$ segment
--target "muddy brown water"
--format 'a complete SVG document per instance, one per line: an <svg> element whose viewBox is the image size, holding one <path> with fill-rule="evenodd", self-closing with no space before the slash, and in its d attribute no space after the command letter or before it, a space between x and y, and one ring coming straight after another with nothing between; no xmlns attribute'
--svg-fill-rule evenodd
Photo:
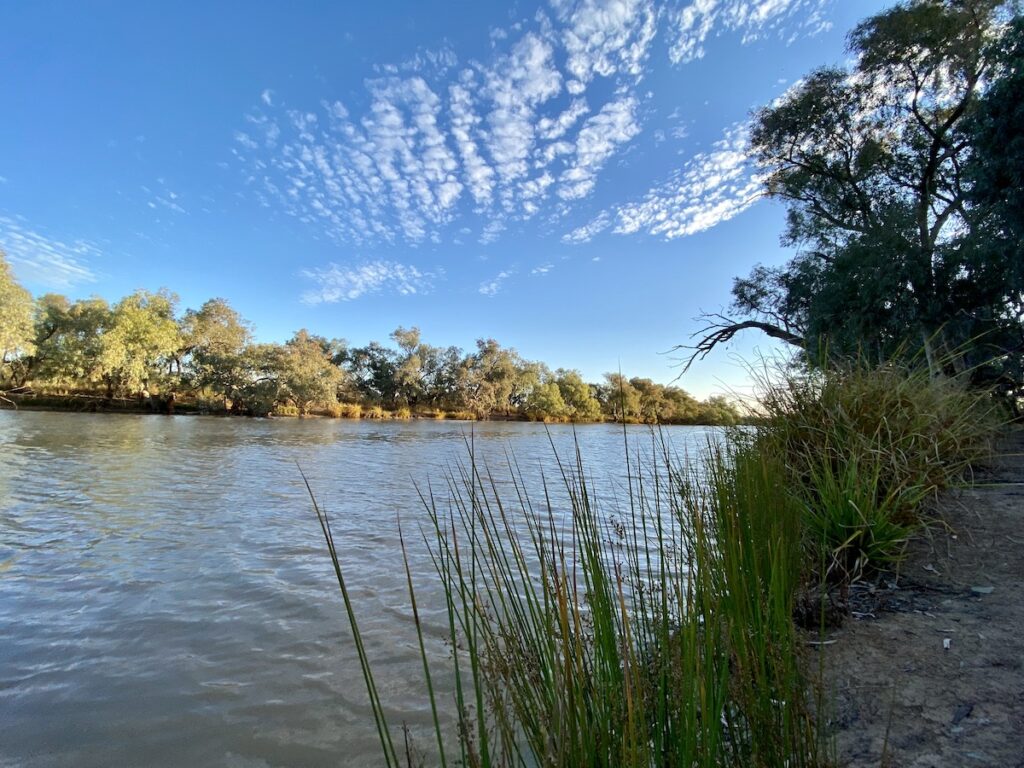
<svg viewBox="0 0 1024 768"><path fill-rule="evenodd" d="M301 465L334 521L335 532L390 718L424 733L429 719L398 546L396 516L412 531L424 517L415 485L444 493L446 470L466 455L467 423L239 419L21 412L0 412L0 764L7 766L210 766L380 765L375 732L329 560L296 464ZM477 454L503 483L505 454L514 454L531 491L540 497L542 472L553 479L552 449L571 457L573 429L518 423L480 423L471 428ZM601 502L611 515L625 497L624 430L611 425L590 425L575 431ZM412 551L412 568L424 587L420 605L433 658L445 660L444 617L423 546ZM708 428L670 427L662 432L679 456L698 450L719 432ZM653 449L650 429L629 428L631 450L649 456ZM451 694L447 681L441 679L441 697Z"/></svg>

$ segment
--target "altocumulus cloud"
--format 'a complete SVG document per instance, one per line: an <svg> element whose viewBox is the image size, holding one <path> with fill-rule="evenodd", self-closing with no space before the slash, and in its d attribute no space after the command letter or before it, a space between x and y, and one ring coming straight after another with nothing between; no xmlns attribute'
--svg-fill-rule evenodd
<svg viewBox="0 0 1024 768"><path fill-rule="evenodd" d="M384 76L366 81L369 107L358 115L334 99L300 109L288 108L279 97L261 99L235 134L232 151L243 166L248 190L261 205L280 209L337 240L353 244L438 241L446 227L457 217L472 218L478 238L489 241L514 221L528 220L543 210L556 218L568 213L570 204L589 195L612 156L641 132L638 89L660 16L653 0L583 0L557 3L501 37L489 61L460 64L453 51L446 51L443 60L423 54L399 67L379 66Z"/></svg>
<svg viewBox="0 0 1024 768"><path fill-rule="evenodd" d="M486 296L494 296L500 291L504 282L515 274L514 269L500 271L493 279L482 282L478 289L479 293Z"/></svg>
<svg viewBox="0 0 1024 768"><path fill-rule="evenodd" d="M435 273L422 271L414 266L388 261L379 260L346 267L333 263L324 268L303 270L301 275L315 282L318 287L306 291L302 297L303 303L312 304L331 303L354 300L368 294L387 292L405 295L428 293L432 289Z"/></svg>
<svg viewBox="0 0 1024 768"><path fill-rule="evenodd" d="M743 44L748 44L770 35L777 35L790 42L800 36L818 34L831 28L825 13L832 0L695 0L669 12L670 35L672 39L669 55L674 63L685 63L705 56L705 43L710 38L726 32L739 33Z"/></svg>
<svg viewBox="0 0 1024 768"><path fill-rule="evenodd" d="M248 195L262 205L283 212L339 242L357 245L438 243L471 225L471 237L484 244L497 240L512 224L543 216L546 225L566 218L596 191L606 168L640 136L653 94L644 81L652 66L653 43L660 33L668 53L666 64L683 65L703 56L709 40L729 33L745 44L772 36L788 41L828 29L826 10L835 0L677 0L659 4L651 0L552 0L532 17L491 33L492 51L485 60L460 61L455 50L421 51L401 65L376 64L377 77L365 81L367 106L357 112L331 97L317 104L289 105L281 94L264 91L235 134L231 150L243 172ZM719 194L709 209L693 208L688 191L698 187L688 170L729 162L719 146L711 154L693 158L673 179L653 188L647 201L621 206L606 218L617 233L655 230L669 238L696 231L742 208L748 189L736 178L708 188ZM563 238L570 242L584 242L606 220L599 218ZM669 139L663 130L657 145ZM658 225L649 216L665 217Z"/></svg>

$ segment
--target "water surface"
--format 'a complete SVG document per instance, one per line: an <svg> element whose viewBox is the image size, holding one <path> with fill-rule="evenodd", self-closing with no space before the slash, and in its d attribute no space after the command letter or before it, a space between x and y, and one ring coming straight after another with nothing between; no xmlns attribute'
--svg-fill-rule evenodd
<svg viewBox="0 0 1024 768"><path fill-rule="evenodd" d="M453 422L373 422L0 412L0 764L20 766L190 765L264 766L379 765L376 738L331 566L296 465L303 467L332 521L391 720L422 728L428 719L399 551L396 518L413 531L424 518L415 485L444 493L444 473L464 457L470 424ZM521 423L480 423L471 428L477 455L502 479L507 455L514 455L526 480L539 497L541 473L556 477L551 447L572 458L573 429ZM588 468L609 508L623 495L625 455L622 427L592 424L575 430ZM433 656L444 659L442 607L428 586L421 600ZM702 446L713 430L673 426L662 433L679 453ZM629 428L631 451L652 454L654 436L647 428ZM429 583L430 566L421 547L413 552L413 570Z"/></svg>

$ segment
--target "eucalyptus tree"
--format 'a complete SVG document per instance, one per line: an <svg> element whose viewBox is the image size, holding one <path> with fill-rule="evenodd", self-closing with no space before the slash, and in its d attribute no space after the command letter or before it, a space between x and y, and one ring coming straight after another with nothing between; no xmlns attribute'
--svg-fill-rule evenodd
<svg viewBox="0 0 1024 768"><path fill-rule="evenodd" d="M480 416L498 412L508 413L511 407L511 397L520 389L518 380L520 372L518 365L519 358L513 349L503 348L495 339L480 339L476 341L477 351L467 356L463 362L460 379L460 387L467 406Z"/></svg>
<svg viewBox="0 0 1024 768"><path fill-rule="evenodd" d="M579 372L574 370L558 369L555 374L555 381L571 418L580 422L595 421L601 419L601 404L595 396L593 387L584 380Z"/></svg>
<svg viewBox="0 0 1024 768"><path fill-rule="evenodd" d="M330 344L326 339L313 335L304 329L297 332L282 348L279 360L280 370L280 383L284 394L293 401L301 413L306 414L314 405L327 406L337 404L337 394L345 375L333 362Z"/></svg>
<svg viewBox="0 0 1024 768"><path fill-rule="evenodd" d="M34 353L24 359L22 375L24 381L65 388L92 388L101 381L100 357L102 350L102 337L111 324L113 315L110 307L104 299L96 297L70 302L63 294L44 294L36 301Z"/></svg>
<svg viewBox="0 0 1024 768"><path fill-rule="evenodd" d="M525 399L523 409L529 418L540 420L549 419L560 420L572 416L573 412L564 400L557 380L552 375L548 375L533 385Z"/></svg>
<svg viewBox="0 0 1024 768"><path fill-rule="evenodd" d="M998 74L966 127L974 150L966 171L971 183L969 195L974 222L973 259L990 274L978 285L965 285L964 290L977 290L986 286L1001 285L1005 296L991 302L995 311L986 324L976 323L986 332L981 338L983 355L993 361L982 371L1016 403L1024 394L1024 18L1017 17L1009 26L998 48Z"/></svg>
<svg viewBox="0 0 1024 768"><path fill-rule="evenodd" d="M245 353L252 340L251 326L224 299L214 298L206 302L197 310L188 310L181 322L182 346L175 360L180 369L184 362L184 380L196 390L208 390L231 402L238 399L240 392L251 383L252 375Z"/></svg>
<svg viewBox="0 0 1024 768"><path fill-rule="evenodd" d="M151 382L159 378L181 346L180 330L175 317L176 296L162 289L155 293L138 291L124 298L115 305L110 316L109 324L100 335L98 361L99 374L106 383L108 396L121 393L143 396Z"/></svg>

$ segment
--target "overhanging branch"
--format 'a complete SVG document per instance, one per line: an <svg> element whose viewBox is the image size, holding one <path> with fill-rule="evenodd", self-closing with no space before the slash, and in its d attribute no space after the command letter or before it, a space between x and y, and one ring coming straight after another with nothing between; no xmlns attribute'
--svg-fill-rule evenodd
<svg viewBox="0 0 1024 768"><path fill-rule="evenodd" d="M739 332L750 329L760 330L768 336L804 349L805 341L803 337L785 328L770 323L757 320L736 321L724 315L718 314L704 314L702 318L708 321L705 327L691 335L691 339L700 338L695 345L679 345L676 350L683 349L692 350L683 367L684 374L695 361L703 359L718 345L729 341Z"/></svg>

